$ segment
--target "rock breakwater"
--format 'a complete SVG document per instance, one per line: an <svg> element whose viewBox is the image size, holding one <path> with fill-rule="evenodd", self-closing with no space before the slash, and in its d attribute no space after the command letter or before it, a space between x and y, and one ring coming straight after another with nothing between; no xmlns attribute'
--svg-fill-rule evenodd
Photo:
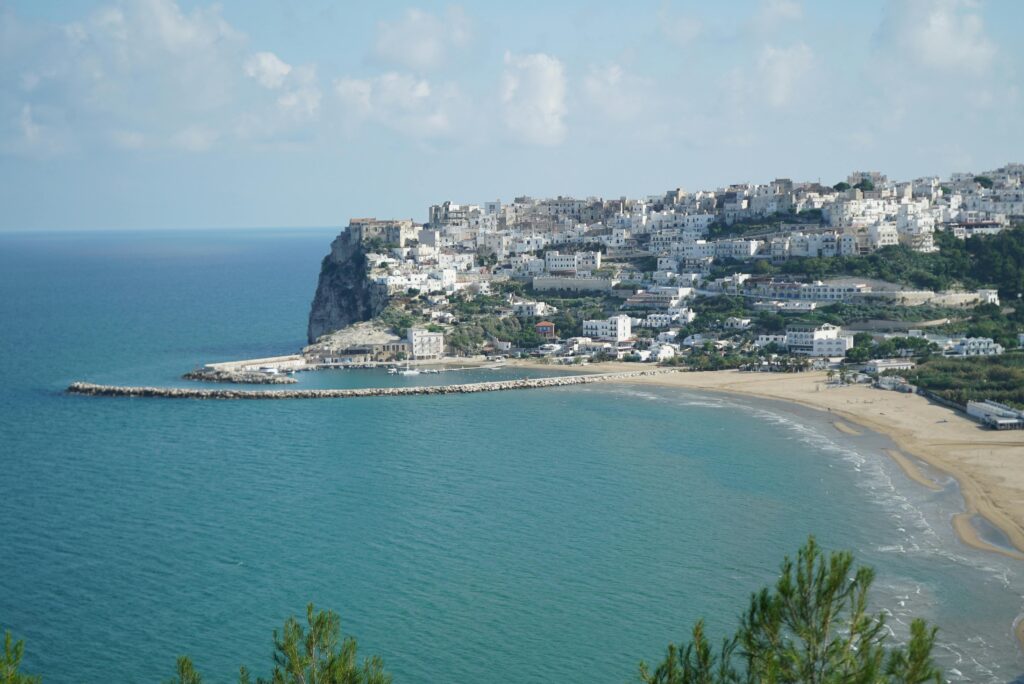
<svg viewBox="0 0 1024 684"><path fill-rule="evenodd" d="M668 368L623 372L565 376L447 385L404 387L337 389L255 390L195 388L178 388L102 385L75 381L66 389L69 393L89 396L188 399L315 399L460 394L571 386L614 381L634 377L649 376L677 372Z"/></svg>
<svg viewBox="0 0 1024 684"><path fill-rule="evenodd" d="M293 384L297 382L293 377L281 374L273 374L257 371L237 371L210 369L197 369L184 374L182 378L188 380L242 384Z"/></svg>

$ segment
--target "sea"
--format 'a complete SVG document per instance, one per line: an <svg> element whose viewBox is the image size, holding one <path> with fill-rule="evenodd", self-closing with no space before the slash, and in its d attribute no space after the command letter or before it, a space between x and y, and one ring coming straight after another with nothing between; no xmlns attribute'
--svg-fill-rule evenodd
<svg viewBox="0 0 1024 684"><path fill-rule="evenodd" d="M843 435L815 412L778 403L636 385L597 385L490 394L260 402L100 398L65 395L69 382L189 386L180 374L206 362L291 353L301 347L320 263L336 229L262 229L219 231L6 233L0 237L0 626L26 642L23 669L50 682L160 682L173 676L176 656L188 653L209 682L233 681L241 664L266 677L272 668L273 631L310 603L339 612L344 633L357 637L361 655L379 654L397 682L631 682L641 660L655 662L702 617L715 640L735 628L752 592L775 581L781 561L813 535L825 549L846 549L877 571L872 607L885 614L895 643L906 638L908 621L919 615L940 628L936 655L949 681L1010 682L1024 673L1024 659L1012 631L1024 605L1024 564L1001 555L973 550L956 539L949 521L964 505L955 482L941 477L942 491L931 491L909 480L883 453L885 437ZM543 372L483 369L412 378L365 370L300 373L298 387L339 387L499 379Z"/></svg>

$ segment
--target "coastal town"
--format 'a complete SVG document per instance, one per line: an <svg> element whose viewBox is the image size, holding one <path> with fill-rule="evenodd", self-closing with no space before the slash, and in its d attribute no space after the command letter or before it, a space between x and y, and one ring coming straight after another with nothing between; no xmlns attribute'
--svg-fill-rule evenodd
<svg viewBox="0 0 1024 684"><path fill-rule="evenodd" d="M1024 164L1011 164L989 171L895 181L878 172L855 172L833 186L784 179L691 192L680 189L639 199L516 198L510 203L461 204L448 201L428 207L426 222L355 217L343 231L326 260L310 319L309 342L301 362L319 367L427 362L453 356L534 357L553 364L580 364L612 360L685 366L694 369L795 370L841 368L878 375L911 372L918 358L968 359L999 356L1024 344L1024 329L1016 302L1024 285L1012 278L997 282L983 274L952 273L944 261L999 239L1019 239L1024 218Z"/></svg>

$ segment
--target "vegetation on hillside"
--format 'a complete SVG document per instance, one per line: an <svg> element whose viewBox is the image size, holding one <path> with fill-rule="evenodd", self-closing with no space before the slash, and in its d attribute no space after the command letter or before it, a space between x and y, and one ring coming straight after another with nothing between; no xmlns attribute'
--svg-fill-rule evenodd
<svg viewBox="0 0 1024 684"><path fill-rule="evenodd" d="M958 285L968 288L995 287L1004 298L1016 298L1019 293L1024 293L1024 226L1017 227L992 236L975 236L963 241L944 231L937 232L934 239L940 251L929 253L916 252L903 245L885 247L865 256L792 258L771 271L789 275L820 279L843 276L852 276L878 279L933 290L946 290Z"/></svg>
<svg viewBox="0 0 1024 684"><path fill-rule="evenodd" d="M900 372L908 381L945 399L964 405L970 400L979 401L989 399L1024 409L1024 352L1014 352L997 356L956 359L934 356L916 366L913 370Z"/></svg>
<svg viewBox="0 0 1024 684"><path fill-rule="evenodd" d="M822 221L822 211L818 209L808 209L798 213L788 212L779 212L767 216L744 219L738 219L730 224L720 220L716 221L710 225L707 239L711 240L760 234L780 230L784 224L816 224Z"/></svg>

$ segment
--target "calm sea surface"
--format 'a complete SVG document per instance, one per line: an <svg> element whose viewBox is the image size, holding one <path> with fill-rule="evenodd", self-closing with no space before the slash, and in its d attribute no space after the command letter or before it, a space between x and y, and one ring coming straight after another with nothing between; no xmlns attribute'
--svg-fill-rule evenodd
<svg viewBox="0 0 1024 684"><path fill-rule="evenodd" d="M177 654L190 653L210 681L229 681L242 663L261 673L269 671L272 630L310 601L336 610L365 653L380 653L398 682L631 682L639 659L658 659L668 641L681 639L700 615L716 634L732 628L750 592L774 578L780 561L813 533L828 548L847 548L878 570L876 602L900 637L910 616L921 615L941 626L941 662L953 681L1006 682L1024 671L1011 629L1024 597L1024 565L999 556L972 551L955 540L948 521L961 502L955 484L936 494L913 484L880 454L881 439L840 436L817 416L770 405L665 390L609 385L515 393L329 401L221 402L102 399L66 396L60 392L71 380L136 384L187 384L177 376L202 362L291 352L301 346L317 272L334 232L321 230L0 235L0 625L27 641L26 669L52 682L156 682L171 676ZM300 386L357 386L412 381L370 371L302 374ZM455 382L509 377L516 372L476 370L425 378Z"/></svg>

